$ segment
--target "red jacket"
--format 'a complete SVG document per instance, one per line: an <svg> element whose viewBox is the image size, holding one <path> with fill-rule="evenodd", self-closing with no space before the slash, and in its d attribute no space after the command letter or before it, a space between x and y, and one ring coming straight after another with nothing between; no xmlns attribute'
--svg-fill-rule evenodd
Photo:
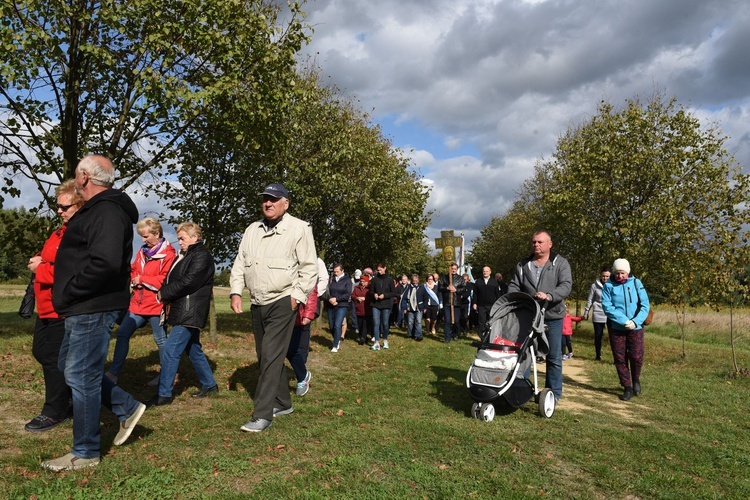
<svg viewBox="0 0 750 500"><path fill-rule="evenodd" d="M573 332L573 322L578 322L582 321L583 317L572 316L569 314L567 312L563 319L563 326L562 333L563 335L572 336Z"/></svg>
<svg viewBox="0 0 750 500"><path fill-rule="evenodd" d="M59 245L67 226L65 225L54 231L45 242L42 250L40 254L42 260L36 270L36 274L34 286L36 305L39 318L45 319L58 318L59 316L55 311L52 302L52 287L54 280L54 265Z"/></svg>
<svg viewBox="0 0 750 500"><path fill-rule="evenodd" d="M372 316L372 296L370 292L369 286L364 286L356 285L353 290L351 296L355 306L355 314L358 316ZM356 299L359 297L364 297L365 299L363 302Z"/></svg>
<svg viewBox="0 0 750 500"><path fill-rule="evenodd" d="M311 320L315 319L317 308L318 296L317 287L316 285L308 296L305 304L300 304L297 309L297 313L295 321L295 326L301 326L303 318L307 318Z"/></svg>
<svg viewBox="0 0 750 500"><path fill-rule="evenodd" d="M149 258L145 255L143 246L137 253L131 267L131 282L135 277L140 277L140 283L133 291L128 311L141 316L157 316L161 314L163 304L157 300L156 296L167 276L176 257L176 253L172 245L165 238L153 256Z"/></svg>

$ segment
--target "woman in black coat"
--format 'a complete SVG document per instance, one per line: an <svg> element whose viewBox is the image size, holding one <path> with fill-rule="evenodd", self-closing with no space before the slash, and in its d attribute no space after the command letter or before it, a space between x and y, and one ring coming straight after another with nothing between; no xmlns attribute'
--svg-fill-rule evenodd
<svg viewBox="0 0 750 500"><path fill-rule="evenodd" d="M179 225L177 229L178 241L181 249L158 295L158 300L165 302L166 321L171 327L165 346L160 350L161 364L161 371L158 394L146 403L150 406L170 404L173 399L172 390L182 352L187 352L202 386L201 390L193 395L199 398L218 392L218 387L200 342L200 329L204 327L207 320L215 270L212 256L203 244L201 228L191 221Z"/></svg>

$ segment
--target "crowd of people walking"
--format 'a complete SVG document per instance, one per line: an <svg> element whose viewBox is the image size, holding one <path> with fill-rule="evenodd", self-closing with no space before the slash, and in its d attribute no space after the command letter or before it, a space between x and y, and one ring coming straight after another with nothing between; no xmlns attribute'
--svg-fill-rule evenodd
<svg viewBox="0 0 750 500"><path fill-rule="evenodd" d="M121 425L113 444L125 444L147 407L171 405L178 365L183 352L189 357L201 387L192 395L198 399L216 395L220 390L199 338L208 319L215 270L213 257L203 243L202 229L192 221L177 226L178 253L166 239L160 222L149 216L137 222L138 209L127 195L113 188L114 166L102 156L87 156L77 165L75 178L58 186L56 210L62 222L27 266L36 276L34 287L38 316L34 327L33 354L43 368L46 398L40 414L26 424L26 431L43 432L73 417L73 447L67 455L41 463L53 472L97 466L101 454L99 412L101 403L116 415ZM274 418L294 412L285 363L288 359L297 381L295 395L306 396L313 375L307 367L312 321L326 311L333 354L341 350L348 330L352 339L374 351L389 350L390 330L395 325L418 343L428 335L438 338L438 324L443 326L442 341L448 344L475 329L480 336L489 329L492 305L506 292L525 292L544 305L549 351L546 360L546 384L558 399L562 397L562 360L572 357L572 323L593 316L596 359L601 359L601 345L606 325L624 401L641 394L640 374L643 365L644 329L650 305L643 283L630 275L630 263L622 258L601 269L600 278L592 285L583 317L571 317L564 302L572 290L571 269L566 259L552 251L552 235L542 230L532 236L530 256L520 261L509 284L485 265L479 278L459 273L456 263L448 273L392 277L383 261L348 275L342 263L333 264L330 274L317 254L310 224L289 214L290 193L282 184L269 184L260 195L262 218L246 227L230 273L230 300L233 313L243 314L243 292L248 291L259 371L250 420L239 428L246 432L263 432L271 426ZM119 386L134 331L149 323L159 355L160 374L147 384L158 389L151 399L140 403ZM110 337L114 324L119 324L112 361L105 372ZM143 243L131 262L134 223Z"/></svg>

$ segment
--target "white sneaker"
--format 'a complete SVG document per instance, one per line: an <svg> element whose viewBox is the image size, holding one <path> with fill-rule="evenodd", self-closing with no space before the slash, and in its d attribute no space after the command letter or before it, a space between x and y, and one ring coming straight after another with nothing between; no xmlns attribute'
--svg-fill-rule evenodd
<svg viewBox="0 0 750 500"><path fill-rule="evenodd" d="M389 346L388 341L383 341L383 349L389 349Z"/></svg>
<svg viewBox="0 0 750 500"><path fill-rule="evenodd" d="M337 353L339 349L338 347L333 347L331 350L332 353Z"/></svg>
<svg viewBox="0 0 750 500"><path fill-rule="evenodd" d="M142 416L146 409L146 405L140 402L133 414L125 420L120 422L120 429L114 439L113 443L116 447L122 445L128 438L130 436L136 425Z"/></svg>
<svg viewBox="0 0 750 500"><path fill-rule="evenodd" d="M381 348L379 343L377 342L375 342L371 347L370 349L372 350L379 351L380 349Z"/></svg>
<svg viewBox="0 0 750 500"><path fill-rule="evenodd" d="M100 461L99 457L89 459L79 458L70 453L69 453L64 456L59 458L45 461L41 464L43 468L57 472L61 471L78 470L84 468L97 466Z"/></svg>

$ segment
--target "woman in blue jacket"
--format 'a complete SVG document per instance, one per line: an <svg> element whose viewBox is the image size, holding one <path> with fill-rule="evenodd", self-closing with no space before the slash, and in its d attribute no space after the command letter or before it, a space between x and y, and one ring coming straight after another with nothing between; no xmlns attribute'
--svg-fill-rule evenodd
<svg viewBox="0 0 750 500"><path fill-rule="evenodd" d="M619 398L624 401L630 400L632 396L641 394L640 376L644 355L644 334L643 323L646 319L650 306L648 295L641 281L631 276L629 262L625 259L616 259L612 267L612 275L609 281L604 284L602 291L602 308L608 320L610 340L614 361L621 384L624 388L624 392Z"/></svg>

